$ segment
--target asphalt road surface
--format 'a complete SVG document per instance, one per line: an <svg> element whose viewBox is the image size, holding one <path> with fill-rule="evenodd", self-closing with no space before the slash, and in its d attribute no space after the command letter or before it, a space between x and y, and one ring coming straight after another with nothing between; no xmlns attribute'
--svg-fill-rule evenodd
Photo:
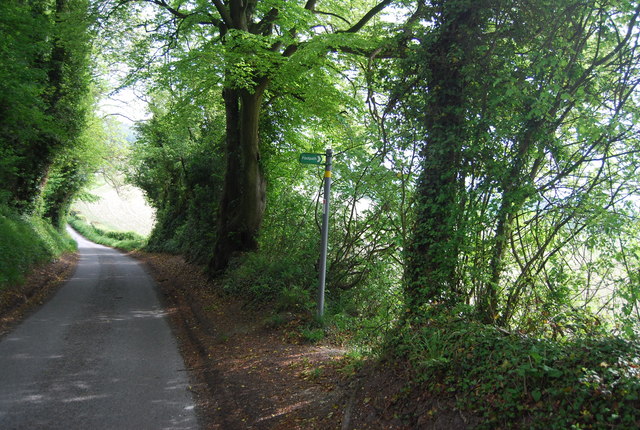
<svg viewBox="0 0 640 430"><path fill-rule="evenodd" d="M90 242L74 233L81 256L75 274L56 294L52 299L0 340L0 429L193 429L198 427L193 400L189 390L188 375L163 309L159 302L153 281L136 261L114 250Z"/></svg>

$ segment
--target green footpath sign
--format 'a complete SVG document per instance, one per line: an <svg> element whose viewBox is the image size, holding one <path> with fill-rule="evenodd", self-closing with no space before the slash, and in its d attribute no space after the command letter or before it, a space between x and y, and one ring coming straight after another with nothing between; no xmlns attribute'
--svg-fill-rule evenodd
<svg viewBox="0 0 640 430"><path fill-rule="evenodd" d="M299 157L299 159L300 163L305 164L314 164L318 165L323 163L323 155L325 154L307 153L301 153Z"/></svg>

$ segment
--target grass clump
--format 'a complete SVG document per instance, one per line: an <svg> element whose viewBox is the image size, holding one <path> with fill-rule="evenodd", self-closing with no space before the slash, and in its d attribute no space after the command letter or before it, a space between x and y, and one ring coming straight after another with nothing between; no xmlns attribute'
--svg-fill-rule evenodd
<svg viewBox="0 0 640 430"><path fill-rule="evenodd" d="M479 428L528 428L532 429L569 428L636 428L640 422L640 343L601 335L574 338L562 341L531 338L502 331L493 327L462 320L455 321L436 316L420 326L406 325L392 343L393 354L409 361L414 375L409 392L429 391L438 395L454 395L461 410L469 411L482 420Z"/></svg>
<svg viewBox="0 0 640 430"><path fill-rule="evenodd" d="M320 328L308 327L303 327L299 330L303 340L309 343L317 343L325 338L325 333L324 329Z"/></svg>
<svg viewBox="0 0 640 430"><path fill-rule="evenodd" d="M84 237L96 243L128 251L140 249L146 245L146 239L138 234L131 232L122 232L106 230L88 223L76 214L72 214L69 219L69 224Z"/></svg>
<svg viewBox="0 0 640 430"><path fill-rule="evenodd" d="M23 281L24 275L35 265L47 262L67 251L72 251L76 249L74 241L63 232L58 231L48 222L36 216L21 216L5 206L0 206L0 289L10 285L18 284Z"/></svg>

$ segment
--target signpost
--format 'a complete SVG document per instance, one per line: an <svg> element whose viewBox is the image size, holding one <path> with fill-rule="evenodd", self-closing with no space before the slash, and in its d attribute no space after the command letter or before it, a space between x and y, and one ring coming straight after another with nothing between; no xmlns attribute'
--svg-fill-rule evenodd
<svg viewBox="0 0 640 430"><path fill-rule="evenodd" d="M322 156L326 157L325 158L323 214L323 218L321 234L321 246L319 275L318 303L317 310L318 317L322 318L324 314L324 304L326 273L326 266L328 242L330 197L331 179L332 153L332 149L326 149L326 154L304 153L300 154L299 161L303 164L313 164L317 165L322 164Z"/></svg>
<svg viewBox="0 0 640 430"><path fill-rule="evenodd" d="M305 164L313 164L317 165L322 164L322 158L325 154L307 153L301 153L299 157L299 159L300 163Z"/></svg>

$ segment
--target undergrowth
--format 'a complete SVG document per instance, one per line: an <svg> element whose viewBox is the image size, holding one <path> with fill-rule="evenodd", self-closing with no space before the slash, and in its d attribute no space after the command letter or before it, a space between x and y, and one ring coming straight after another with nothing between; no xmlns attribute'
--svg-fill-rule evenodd
<svg viewBox="0 0 640 430"><path fill-rule="evenodd" d="M76 214L72 214L69 218L69 224L84 237L96 243L128 251L139 249L145 246L146 242L145 238L133 232L122 232L106 230L88 223Z"/></svg>
<svg viewBox="0 0 640 430"><path fill-rule="evenodd" d="M627 429L640 427L640 344L600 334L575 338L563 341L532 338L504 332L493 327L467 321L436 317L417 327L407 324L390 343L392 357L408 360L414 374L407 393L429 392L435 395L455 395L459 409L471 412L481 420L478 428L579 429L622 428Z"/></svg>
<svg viewBox="0 0 640 430"><path fill-rule="evenodd" d="M223 283L223 287L226 292L243 297L249 302L257 306L269 305L273 307L275 311L295 311L305 312L310 310L313 306L312 294L315 282L315 273L313 265L294 262L284 258L271 258L267 255L258 252L245 255L241 261L236 261L233 267L229 270Z"/></svg>
<svg viewBox="0 0 640 430"><path fill-rule="evenodd" d="M287 325L299 340L311 343L319 342L326 339L330 342L370 353L378 352L387 332L393 327L398 314L399 302L396 290L383 275L368 283L361 283L356 287L346 290L334 288L330 277L325 293L325 315L319 319L317 314L318 279L314 261L303 253L284 256L266 252L260 251L246 254L233 262L222 283L225 292L241 297L251 306L267 310L270 315L266 320L267 325L274 327Z"/></svg>
<svg viewBox="0 0 640 430"><path fill-rule="evenodd" d="M65 233L58 231L48 222L36 216L20 216L5 206L0 206L0 289L8 285L13 285L22 282L25 274L35 265L47 262L57 257L64 252L75 250L75 242Z"/></svg>

